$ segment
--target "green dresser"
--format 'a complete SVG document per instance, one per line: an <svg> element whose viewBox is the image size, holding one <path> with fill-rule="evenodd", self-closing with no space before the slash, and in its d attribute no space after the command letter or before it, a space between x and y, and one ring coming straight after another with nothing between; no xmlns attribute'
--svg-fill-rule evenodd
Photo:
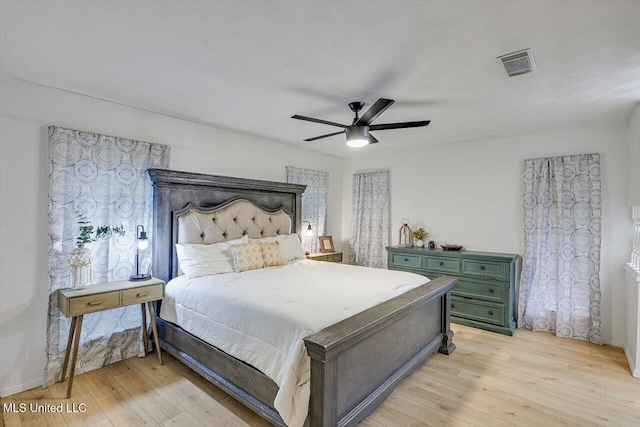
<svg viewBox="0 0 640 427"><path fill-rule="evenodd" d="M451 321L457 323L513 336L516 326L515 293L518 287L521 264L520 255L484 252L431 250L423 248L388 246L388 269L418 273L432 279L444 275L458 277L458 281L451 293Z"/></svg>

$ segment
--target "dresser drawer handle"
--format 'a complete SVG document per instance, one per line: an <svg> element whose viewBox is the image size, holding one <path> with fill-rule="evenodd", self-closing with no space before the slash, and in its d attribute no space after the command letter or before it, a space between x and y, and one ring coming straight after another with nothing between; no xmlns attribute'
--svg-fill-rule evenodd
<svg viewBox="0 0 640 427"><path fill-rule="evenodd" d="M488 292L490 293L494 293L494 289L493 288L489 288Z"/></svg>
<svg viewBox="0 0 640 427"><path fill-rule="evenodd" d="M90 301L86 304L89 306L97 306L102 304L102 301Z"/></svg>
<svg viewBox="0 0 640 427"><path fill-rule="evenodd" d="M409 262L409 259L405 257L404 260L404 262Z"/></svg>
<svg viewBox="0 0 640 427"><path fill-rule="evenodd" d="M489 310L488 313L489 315L493 315L493 311L491 310Z"/></svg>
<svg viewBox="0 0 640 427"><path fill-rule="evenodd" d="M484 271L486 269L484 265L482 265L481 267L480 265L480 270Z"/></svg>
<svg viewBox="0 0 640 427"><path fill-rule="evenodd" d="M440 266L444 266L444 262L441 261L439 264Z"/></svg>
<svg viewBox="0 0 640 427"><path fill-rule="evenodd" d="M145 297L149 295L149 293L139 293L135 296L138 298L140 298Z"/></svg>
<svg viewBox="0 0 640 427"><path fill-rule="evenodd" d="M451 308L453 309L455 307L454 304L451 304Z"/></svg>

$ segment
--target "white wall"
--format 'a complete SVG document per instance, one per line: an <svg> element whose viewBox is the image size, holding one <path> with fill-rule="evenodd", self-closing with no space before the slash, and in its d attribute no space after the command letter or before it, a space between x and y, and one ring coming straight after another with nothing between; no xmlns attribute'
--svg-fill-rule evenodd
<svg viewBox="0 0 640 427"><path fill-rule="evenodd" d="M625 342L623 347L632 372L634 376L640 378L640 274L632 269L628 268L626 279L626 305L625 309L627 330L626 333ZM634 111L631 116L628 123L628 167L629 171L628 184L628 207L640 205L640 103ZM627 209L629 216L631 211Z"/></svg>
<svg viewBox="0 0 640 427"><path fill-rule="evenodd" d="M628 206L636 206L640 205L640 105L639 103L628 120L628 166L629 170L628 187Z"/></svg>
<svg viewBox="0 0 640 427"><path fill-rule="evenodd" d="M338 158L208 126L193 123L51 88L39 86L3 77L1 81L0 154L0 394L4 396L40 385L43 376L47 306L47 275L48 269L47 246L48 220L47 197L48 187L47 126L52 124L110 135L172 145L171 169L279 181L286 181L285 165L326 171L330 174L328 233L336 237L337 247L340 251L342 213L341 209L343 160Z"/></svg>
<svg viewBox="0 0 640 427"><path fill-rule="evenodd" d="M350 233L352 176L355 171L389 168L391 183L391 224L392 243L397 245L397 234L403 217L408 218L412 227L423 226L437 244L448 243L462 244L468 249L523 254L523 245L521 190L523 160L530 158L599 152L601 156L603 193L603 233L601 257L602 323L602 337L607 342L621 347L624 339L625 329L622 307L625 295L623 266L628 255L629 230L631 223L627 210L627 162L626 125L620 123L522 136L444 145L349 159L345 163L343 201L343 235L347 239Z"/></svg>

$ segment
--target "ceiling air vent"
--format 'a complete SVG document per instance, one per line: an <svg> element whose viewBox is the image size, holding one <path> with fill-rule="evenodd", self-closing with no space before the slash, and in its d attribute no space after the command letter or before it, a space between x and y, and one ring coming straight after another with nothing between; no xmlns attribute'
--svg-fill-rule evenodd
<svg viewBox="0 0 640 427"><path fill-rule="evenodd" d="M503 65L509 77L511 77L536 71L532 48L519 51L497 57L498 61Z"/></svg>

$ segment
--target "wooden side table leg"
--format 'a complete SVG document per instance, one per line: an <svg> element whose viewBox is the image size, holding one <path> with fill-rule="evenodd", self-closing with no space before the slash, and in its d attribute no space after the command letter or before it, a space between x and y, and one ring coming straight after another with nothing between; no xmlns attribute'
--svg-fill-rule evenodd
<svg viewBox="0 0 640 427"><path fill-rule="evenodd" d="M148 335L146 322L147 322L145 303L141 303L142 315L142 321L143 337L143 341L145 356L149 353L148 344Z"/></svg>
<svg viewBox="0 0 640 427"><path fill-rule="evenodd" d="M156 350L158 354L159 361L161 365L163 364L162 357L157 330L156 323L156 319L154 309L152 303L153 302L147 302L147 305L149 310L154 338L156 349Z"/></svg>
<svg viewBox="0 0 640 427"><path fill-rule="evenodd" d="M69 332L67 348L66 349L61 378L60 382L63 382L65 380L69 358L73 342L74 334L76 326L77 317L72 317L72 319Z"/></svg>
<svg viewBox="0 0 640 427"><path fill-rule="evenodd" d="M77 316L78 321L76 327L74 343L73 352L70 369L68 386L66 398L70 397L71 393L75 370L78 349L80 340L82 324L83 320L83 315L79 315L81 316Z"/></svg>

